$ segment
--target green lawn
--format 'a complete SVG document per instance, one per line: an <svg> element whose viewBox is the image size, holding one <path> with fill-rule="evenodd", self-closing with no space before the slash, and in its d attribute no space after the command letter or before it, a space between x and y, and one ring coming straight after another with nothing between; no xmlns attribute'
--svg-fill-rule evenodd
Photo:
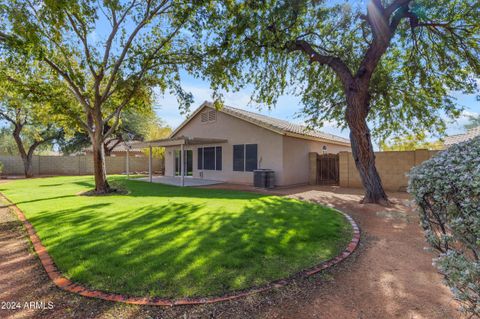
<svg viewBox="0 0 480 319"><path fill-rule="evenodd" d="M33 225L59 268L70 279L96 289L133 295L146 295L166 297L178 297L214 295L262 284L287 276L337 255L351 239L351 227L344 217L332 209L292 199L242 192L176 187L131 180L118 176L109 178L131 192L127 195L89 197L76 195L93 187L93 178L76 176L12 181L0 186L0 191L19 206Z"/></svg>

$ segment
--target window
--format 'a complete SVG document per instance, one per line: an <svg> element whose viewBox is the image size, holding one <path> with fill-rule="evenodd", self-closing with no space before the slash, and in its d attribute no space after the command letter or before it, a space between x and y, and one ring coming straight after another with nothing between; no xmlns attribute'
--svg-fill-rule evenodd
<svg viewBox="0 0 480 319"><path fill-rule="evenodd" d="M257 169L258 157L258 144L247 144L245 145L242 144L238 145L233 145L233 171L252 171Z"/></svg>
<svg viewBox="0 0 480 319"><path fill-rule="evenodd" d="M243 144L241 145L233 145L233 170L236 171L244 171L244 146Z"/></svg>
<svg viewBox="0 0 480 319"><path fill-rule="evenodd" d="M205 147L204 150L203 158L204 160L203 166L205 170L215 170L215 148L213 147Z"/></svg>
<svg viewBox="0 0 480 319"><path fill-rule="evenodd" d="M248 144L244 147L246 148L245 153L245 171L252 171L257 169L257 144Z"/></svg>
<svg viewBox="0 0 480 319"><path fill-rule="evenodd" d="M216 147L212 147L198 148L197 166L199 170L222 170L222 149L221 145Z"/></svg>

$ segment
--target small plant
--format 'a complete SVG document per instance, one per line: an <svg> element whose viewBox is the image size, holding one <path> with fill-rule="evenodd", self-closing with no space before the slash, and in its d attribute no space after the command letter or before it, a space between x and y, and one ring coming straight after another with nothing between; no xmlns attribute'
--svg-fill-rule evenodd
<svg viewBox="0 0 480 319"><path fill-rule="evenodd" d="M4 166L2 162L0 162L0 177L2 175L3 169Z"/></svg>
<svg viewBox="0 0 480 319"><path fill-rule="evenodd" d="M434 259L434 264L443 275L447 286L451 289L455 297L462 305L461 310L473 317L480 316L480 173L480 136L472 140L455 145L437 155L419 166L412 169L410 173L409 190L419 207L421 224L424 230L428 242L440 255Z"/></svg>

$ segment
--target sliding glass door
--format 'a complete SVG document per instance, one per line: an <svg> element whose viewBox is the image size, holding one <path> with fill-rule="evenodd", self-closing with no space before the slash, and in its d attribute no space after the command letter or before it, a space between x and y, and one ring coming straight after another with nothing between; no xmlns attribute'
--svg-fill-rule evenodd
<svg viewBox="0 0 480 319"><path fill-rule="evenodd" d="M184 176L192 176L193 174L193 151L191 150L184 150ZM175 153L175 175L178 176L180 175L181 163L180 154L180 150L176 150Z"/></svg>

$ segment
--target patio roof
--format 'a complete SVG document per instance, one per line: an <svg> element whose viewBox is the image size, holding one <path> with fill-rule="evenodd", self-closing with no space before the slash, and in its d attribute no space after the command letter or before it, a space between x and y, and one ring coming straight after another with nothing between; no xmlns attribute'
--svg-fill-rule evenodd
<svg viewBox="0 0 480 319"><path fill-rule="evenodd" d="M159 147L174 146L187 145L210 144L216 144L225 143L228 141L225 139L205 138L195 137L191 138L189 137L181 136L177 137L155 140L142 142L132 143L132 148L138 148Z"/></svg>

